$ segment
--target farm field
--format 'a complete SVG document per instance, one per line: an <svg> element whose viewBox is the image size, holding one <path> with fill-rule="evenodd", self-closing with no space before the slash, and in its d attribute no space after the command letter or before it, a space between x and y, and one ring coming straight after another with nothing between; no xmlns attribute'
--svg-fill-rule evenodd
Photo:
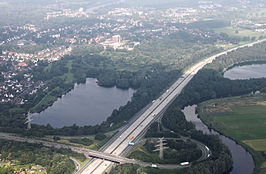
<svg viewBox="0 0 266 174"><path fill-rule="evenodd" d="M266 174L266 161L262 154L266 154L266 115L266 94L258 94L256 95L250 95L213 100L207 101L200 104L198 109L200 117L205 123L211 127L232 138L241 144L251 149L252 153L256 160L256 163L261 167L259 174Z"/></svg>
<svg viewBox="0 0 266 174"><path fill-rule="evenodd" d="M225 33L229 35L229 36L240 37L253 37L260 38L258 37L263 36L266 34L263 32L257 32L252 30L246 29L236 29L231 26L230 27L218 28L214 30L218 33Z"/></svg>
<svg viewBox="0 0 266 174"><path fill-rule="evenodd" d="M158 0L147 0L145 1L141 0L129 1L127 0L126 3L127 3L134 6L154 6L158 7L159 6L163 7L167 6L167 7L174 4L185 4L183 3L193 4L193 1L189 0L190 1L184 0L168 0L167 2Z"/></svg>

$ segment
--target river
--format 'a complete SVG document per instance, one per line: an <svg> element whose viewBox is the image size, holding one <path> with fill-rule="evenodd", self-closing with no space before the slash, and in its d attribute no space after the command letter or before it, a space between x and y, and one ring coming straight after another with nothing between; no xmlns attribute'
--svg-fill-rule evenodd
<svg viewBox="0 0 266 174"><path fill-rule="evenodd" d="M203 132L207 134L218 135L224 144L228 147L231 152L233 160L233 168L230 174L252 174L255 166L253 159L250 153L247 152L243 147L239 145L234 141L229 138L226 137L213 130L208 128L198 117L196 113L196 105L192 105L194 106L188 106L184 108L183 112L185 115L187 121L191 121L195 126L197 130L201 130Z"/></svg>
<svg viewBox="0 0 266 174"><path fill-rule="evenodd" d="M242 79L259 78L266 78L266 64L252 64L254 65L250 65L238 66L234 67L231 69L230 69L224 73L224 77L233 80Z"/></svg>
<svg viewBox="0 0 266 174"><path fill-rule="evenodd" d="M133 95L134 89L122 90L115 87L111 88L107 88L98 86L96 79L88 78L85 84L76 84L73 90L72 90L61 98L58 99L53 105L42 112L38 113L32 114L33 118L33 123L38 124L44 125L49 124L55 128L59 128L65 126L70 126L74 124L81 126L88 125L94 125L99 124L106 120L107 117L109 117L114 109L117 109L121 106L125 105L130 100Z"/></svg>

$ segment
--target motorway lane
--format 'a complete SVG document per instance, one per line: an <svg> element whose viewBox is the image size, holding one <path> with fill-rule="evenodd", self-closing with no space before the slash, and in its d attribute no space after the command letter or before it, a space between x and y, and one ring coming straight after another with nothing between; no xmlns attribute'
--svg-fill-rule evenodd
<svg viewBox="0 0 266 174"><path fill-rule="evenodd" d="M199 70L203 68L206 64L210 63L215 59L220 56L244 47L249 47L262 42L266 41L266 39L262 40L251 43L236 47L226 51L220 53L205 59L188 69L181 78L178 79L166 92L162 94L162 96L153 103L151 107L147 109L147 112L145 112L130 126L128 128L124 133L122 133L120 137L106 148L105 152L117 155L120 155L128 146L128 141L134 141L135 137L137 137L145 128L148 125L153 121L155 116L167 106L171 101L175 99L175 97L179 95L182 90L189 82ZM93 164L99 163L95 160L91 164L98 167L92 170L96 172L90 172L93 174L100 174L104 172L109 166L108 164L103 164L102 162L99 166ZM84 174L91 174L89 173L81 172ZM90 165L87 167L91 167Z"/></svg>
<svg viewBox="0 0 266 174"><path fill-rule="evenodd" d="M83 173L88 173L89 174L94 172L95 170L95 168L96 170L98 166L103 163L103 161L99 159L96 160L94 160L91 164L90 163L88 168L87 166L84 170L84 171L81 172Z"/></svg>
<svg viewBox="0 0 266 174"><path fill-rule="evenodd" d="M169 90L168 92L163 94L160 98L155 101L154 102L151 107L147 109L147 111L143 113L143 115L136 120L127 130L126 132L122 133L122 134L115 143L113 143L103 152L110 153L116 155L120 155L127 147L130 140L126 137L133 137L133 139L139 135L145 128L149 123L150 125L151 121L155 119L154 113L157 115L177 94L175 93L171 95L171 99L166 99L167 96L171 94ZM109 165L102 165L103 164L99 160L95 160L86 168L90 168L82 171L81 172L82 174L97 173L101 170L105 170L107 169ZM171 88L171 90L173 90L180 84L184 81L184 78L180 78ZM99 166L101 164L101 168L96 170L95 166ZM174 91L180 93L182 89ZM163 105L159 104L163 103ZM189 81L185 82L188 83ZM116 147L119 146L119 148ZM184 87L183 85L182 88Z"/></svg>
<svg viewBox="0 0 266 174"><path fill-rule="evenodd" d="M120 155L123 151L128 145L128 142L131 141L126 138L131 134L130 138L131 137L137 137L140 132L142 132L144 125L146 125L150 123L155 117L154 118L153 114L150 114L157 106L160 102L164 98L166 94L163 94L162 99L160 99L156 100L150 108L138 119L129 127L127 131L122 134L118 139L118 141L110 145L104 152L111 153L115 155ZM101 164L99 160L95 160L90 166L89 168L93 168L94 167L98 165L96 164ZM161 107L154 112L152 112L158 114L160 109L161 111ZM102 168L106 169L109 167L105 165L101 165L103 166ZM89 173L88 170L83 170L85 171L81 173ZM116 148L120 143L120 146L117 150ZM179 83L182 81L180 80L177 82ZM149 118L147 119L145 121L145 118ZM136 128L137 128L135 131L133 130ZM92 169L91 169L93 171L97 171ZM98 168L97 173L99 170ZM167 102L169 101L164 101ZM131 132L134 131L133 133ZM95 173L97 172L92 172Z"/></svg>
<svg viewBox="0 0 266 174"><path fill-rule="evenodd" d="M154 114L156 114L156 115L164 109L169 103L171 101L176 97L193 77L197 72L200 69L205 65L203 63L199 63L192 67L193 68L186 73L186 74L170 87L170 89L159 98L154 103L136 122L134 122L124 134L122 134L118 141L110 145L105 152L114 154L115 155L119 155L127 148L129 140L127 138L130 134L130 137L137 137L143 130L143 129L153 121L155 117ZM99 170L100 172L101 173L106 170L109 166L107 165L103 165L101 164L98 168L100 169L94 169L92 173L99 174ZM92 163L91 167L92 166L95 167L100 162L96 160ZM85 172L82 172L82 174L85 174Z"/></svg>
<svg viewBox="0 0 266 174"><path fill-rule="evenodd" d="M144 111L148 110L146 109L152 105L150 104L149 104L140 111L131 119L130 119L126 125L116 130L116 132L114 136L105 144L98 150L103 151L118 138L132 123L136 121L136 119L138 119L140 115L141 115L145 112Z"/></svg>

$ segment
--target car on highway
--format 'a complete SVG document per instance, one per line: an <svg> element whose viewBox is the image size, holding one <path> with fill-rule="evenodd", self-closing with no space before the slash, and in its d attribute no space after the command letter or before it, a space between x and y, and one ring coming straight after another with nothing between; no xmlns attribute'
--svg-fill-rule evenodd
<svg viewBox="0 0 266 174"><path fill-rule="evenodd" d="M133 146L136 144L133 142L129 142L128 145Z"/></svg>

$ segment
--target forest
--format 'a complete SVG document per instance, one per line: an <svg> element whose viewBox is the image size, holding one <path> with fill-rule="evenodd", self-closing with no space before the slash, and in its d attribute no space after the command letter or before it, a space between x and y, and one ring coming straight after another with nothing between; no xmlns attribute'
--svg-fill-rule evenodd
<svg viewBox="0 0 266 174"><path fill-rule="evenodd" d="M0 168L0 173L7 174L14 173L14 168L16 166L39 165L43 166L49 174L72 174L76 167L72 160L69 158L71 157L75 158L81 161L83 161L86 159L84 155L73 152L71 150L63 149L48 148L38 144L21 143L10 141L0 140L0 150L2 163L8 162L12 161L14 167L10 166L11 167L5 168Z"/></svg>
<svg viewBox="0 0 266 174"><path fill-rule="evenodd" d="M72 55L66 56L58 61L50 63L43 61L39 61L37 66L31 69L28 73L33 75L33 80L38 81L43 81L46 85L35 94L23 96L28 102L23 105L15 105L10 103L0 104L0 119L0 130L7 132L21 132L25 135L43 136L48 134L69 135L83 135L94 134L97 132L102 132L109 131L112 123L112 129L118 128L131 118L140 110L154 99L159 96L161 92L180 76L181 71L193 63L222 50L222 49L212 45L221 40L225 42L232 42L230 37L225 34L217 34L213 32L202 30L197 30L190 26L192 30L184 31L182 28L179 32L159 38L146 38L141 45L131 52L121 51L103 51L97 48L94 53L84 48L77 48ZM108 119L100 125L79 127L75 125L56 130L49 125L44 126L34 125L31 131L26 130L25 120L26 114L30 111L31 113L40 112L50 106L59 98L71 90L76 83L85 83L87 77L96 78L98 81L98 85L106 87L111 87L115 86L122 89L134 88L136 91L131 101L118 109L114 110ZM19 79L21 74L16 77Z"/></svg>
<svg viewBox="0 0 266 174"><path fill-rule="evenodd" d="M247 62L266 61L265 52L265 43L263 43L252 47L244 48L228 54L228 55L217 58L214 62L203 69L193 78L183 91L169 107L164 114L162 121L162 125L180 135L188 136L201 142L208 146L212 151L212 155L210 159L198 164L192 166L191 168L185 169L185 173L194 174L192 173L207 174L219 174L228 172L232 166L231 154L225 145L224 146L217 136L210 135L206 135L201 132L196 130L192 124L186 121L185 117L181 109L188 105L196 104L210 99L223 97L234 96L251 93L251 92L258 91L265 92L266 86L266 78L246 80L231 80L223 78L223 72L229 68L236 64ZM148 173L160 173L160 170L154 171L155 169L146 169L136 166L126 166L119 166L112 170L117 173L122 174L128 170L134 173L132 168L135 168L135 171L142 170ZM170 173L180 173L184 172L183 169L179 171L167 171Z"/></svg>
<svg viewBox="0 0 266 174"><path fill-rule="evenodd" d="M87 77L97 78L99 85L107 87L116 86L122 88L133 88L138 89L130 102L116 110L114 110L111 116L102 125L79 127L74 125L71 127L67 127L60 129L54 129L50 126L33 126L33 129L29 132L23 132L27 134L39 136L48 134L71 135L75 135L94 134L98 132L108 131L109 125L114 122L114 128L120 126L123 122L128 120L137 112L159 95L163 89L179 76L180 72L178 71L167 71L165 66L161 65L160 63L148 65L141 67L135 71L131 71L120 68L123 64L115 62L105 57L97 55L87 55L85 56L67 56L61 60L48 65L46 62L41 63L40 65L31 70L36 80L46 81L47 83L44 90L40 90L34 95L29 95L25 97L29 102L21 106L15 106L11 104L0 104L2 118L0 123L2 131L19 132L25 128L24 121L25 117L21 117L22 114L26 114L29 109L32 112L39 112L51 105L56 99L71 90L76 82L79 83L84 83ZM5 117L8 115L12 115L12 117ZM157 83L159 79L160 83Z"/></svg>
<svg viewBox="0 0 266 174"><path fill-rule="evenodd" d="M142 66L137 69L133 70L131 65L120 61L112 60L106 57L98 55L75 56L67 56L59 61L49 64L45 62L31 70L35 79L47 81L46 89L38 91L36 95L31 95L26 98L30 101L26 104L21 106L15 106L11 104L0 104L1 112L0 130L3 131L24 133L22 134L27 135L41 136L49 134L56 135L83 135L94 134L100 132L105 132L119 127L131 118L140 110L154 99L159 96L162 91L180 76L180 72L176 70L168 70L168 66L163 65L159 63L155 63ZM32 131L25 131L26 125L24 119L21 115L26 114L29 109L32 112L40 112L54 102L57 98L71 90L75 83L84 83L87 77L98 78L98 84L106 87L115 85L121 88L126 88L131 87L137 89L130 102L114 111L108 119L100 125L79 127L75 125L69 127L65 127L61 129L53 129L50 125L44 126L34 125ZM235 95L239 95L258 90L265 90L265 81L262 79L253 79L249 81L243 81L241 80L233 81L223 78L223 74L224 70L242 62L257 61L261 61L266 60L265 55L265 42L254 47L244 48L231 53L226 56L221 56L212 64L207 66L206 68L199 72L180 96L179 101L180 106L197 103L212 98L223 97ZM113 127L109 128L111 123L113 123Z"/></svg>

